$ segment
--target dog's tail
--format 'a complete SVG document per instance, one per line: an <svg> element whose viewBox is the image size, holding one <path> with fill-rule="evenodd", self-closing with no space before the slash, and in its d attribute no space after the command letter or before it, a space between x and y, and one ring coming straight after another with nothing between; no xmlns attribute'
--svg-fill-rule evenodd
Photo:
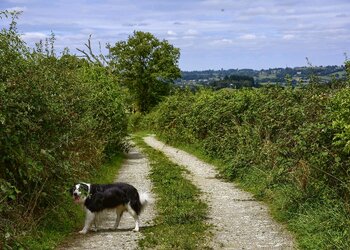
<svg viewBox="0 0 350 250"><path fill-rule="evenodd" d="M151 199L148 193L145 192L140 194L141 211L142 212L145 208L151 201Z"/></svg>

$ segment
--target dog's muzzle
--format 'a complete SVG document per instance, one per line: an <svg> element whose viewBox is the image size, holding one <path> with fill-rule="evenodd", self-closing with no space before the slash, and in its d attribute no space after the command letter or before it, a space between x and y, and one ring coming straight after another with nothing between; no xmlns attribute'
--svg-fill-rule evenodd
<svg viewBox="0 0 350 250"><path fill-rule="evenodd" d="M80 200L80 196L76 193L73 193L74 201L77 202Z"/></svg>

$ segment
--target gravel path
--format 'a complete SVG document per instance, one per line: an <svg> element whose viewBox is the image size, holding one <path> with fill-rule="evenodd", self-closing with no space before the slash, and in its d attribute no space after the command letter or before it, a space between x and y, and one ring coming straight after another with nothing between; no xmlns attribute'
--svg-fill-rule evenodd
<svg viewBox="0 0 350 250"><path fill-rule="evenodd" d="M217 173L214 167L199 160L195 157L185 152L169 146L157 140L153 136L149 136L144 139L146 143L154 148L163 152L175 163L185 166L191 173L190 178L197 187L199 187L204 194L204 200L206 200L210 208L209 215L209 221L214 227L214 237L211 248L216 249L293 249L293 240L290 234L285 231L283 227L272 220L265 205L259 202L255 201L251 194L240 190L233 184L215 178Z"/></svg>
<svg viewBox="0 0 350 250"><path fill-rule="evenodd" d="M142 228L145 227L150 226L155 215L155 210L152 203L148 204L148 205L140 216L140 233L131 232L135 225L134 221L130 215L126 212L124 214L117 230L112 229L114 225L116 216L115 212L111 211L103 212L99 217L99 228L98 232L91 231L85 235L81 235L76 232L72 238L73 238L59 247L60 250L67 249L77 250L90 249L102 250L111 249L125 249L129 250L137 248L137 242L142 236ZM149 162L136 148L132 148L128 154L127 158L119 172L118 177L115 181L126 182L135 186L139 192L147 192L152 200L154 198L151 192L151 182L148 178L149 168Z"/></svg>

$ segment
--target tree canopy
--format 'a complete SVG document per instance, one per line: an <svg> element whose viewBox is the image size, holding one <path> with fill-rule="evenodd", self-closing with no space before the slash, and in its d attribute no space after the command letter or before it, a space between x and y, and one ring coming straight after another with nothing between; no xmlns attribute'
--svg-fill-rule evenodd
<svg viewBox="0 0 350 250"><path fill-rule="evenodd" d="M140 31L136 31L129 37L127 41L119 41L114 46L110 46L110 64L114 71L118 76L122 84L128 87L132 96L134 108L142 113L146 112L160 101L162 97L168 95L170 91L170 85L175 80L181 76L180 70L178 66L178 60L180 55L180 51L165 40L161 41L150 33Z"/></svg>

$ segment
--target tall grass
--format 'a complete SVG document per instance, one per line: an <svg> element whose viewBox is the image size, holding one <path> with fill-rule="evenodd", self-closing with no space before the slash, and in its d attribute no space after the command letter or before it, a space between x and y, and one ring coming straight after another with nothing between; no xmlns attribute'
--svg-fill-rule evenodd
<svg viewBox="0 0 350 250"><path fill-rule="evenodd" d="M269 86L257 89L225 90L214 92L205 90L196 93L180 92L168 98L139 123L145 127L152 130L170 142L179 142L198 147L208 156L221 161L219 168L221 172L227 179L239 182L244 188L253 192L256 196L270 203L275 217L287 223L296 236L300 247L304 249L350 249L350 164L348 147L350 139L348 131L349 121L349 89L346 84L325 86L314 83L308 86L294 88L288 87Z"/></svg>
<svg viewBox="0 0 350 250"><path fill-rule="evenodd" d="M53 249L63 241L74 241L75 236L70 234L74 231L80 230L84 222L85 213L81 206L74 203L70 194L66 192L63 198L58 205L47 212L36 227L27 235L23 235L18 241L24 249ZM91 183L110 183L114 182L117 173L120 168L125 157L123 154L117 154L107 163L103 164L98 172L92 174L83 181Z"/></svg>
<svg viewBox="0 0 350 250"><path fill-rule="evenodd" d="M21 240L24 236L35 230L47 214L57 214L61 206L66 203L65 189L75 181L88 178L91 173L97 172L102 163L114 153L123 149L124 138L127 133L127 119L124 106L125 94L116 84L116 79L107 69L70 54L66 50L60 57L55 54L54 45L54 35L44 43L39 43L36 49L30 50L16 31L16 13L0 12L0 18L6 20L5 16L13 19L8 28L2 28L0 32L0 188L0 248L15 249L22 245ZM52 220L58 219L53 215Z"/></svg>

